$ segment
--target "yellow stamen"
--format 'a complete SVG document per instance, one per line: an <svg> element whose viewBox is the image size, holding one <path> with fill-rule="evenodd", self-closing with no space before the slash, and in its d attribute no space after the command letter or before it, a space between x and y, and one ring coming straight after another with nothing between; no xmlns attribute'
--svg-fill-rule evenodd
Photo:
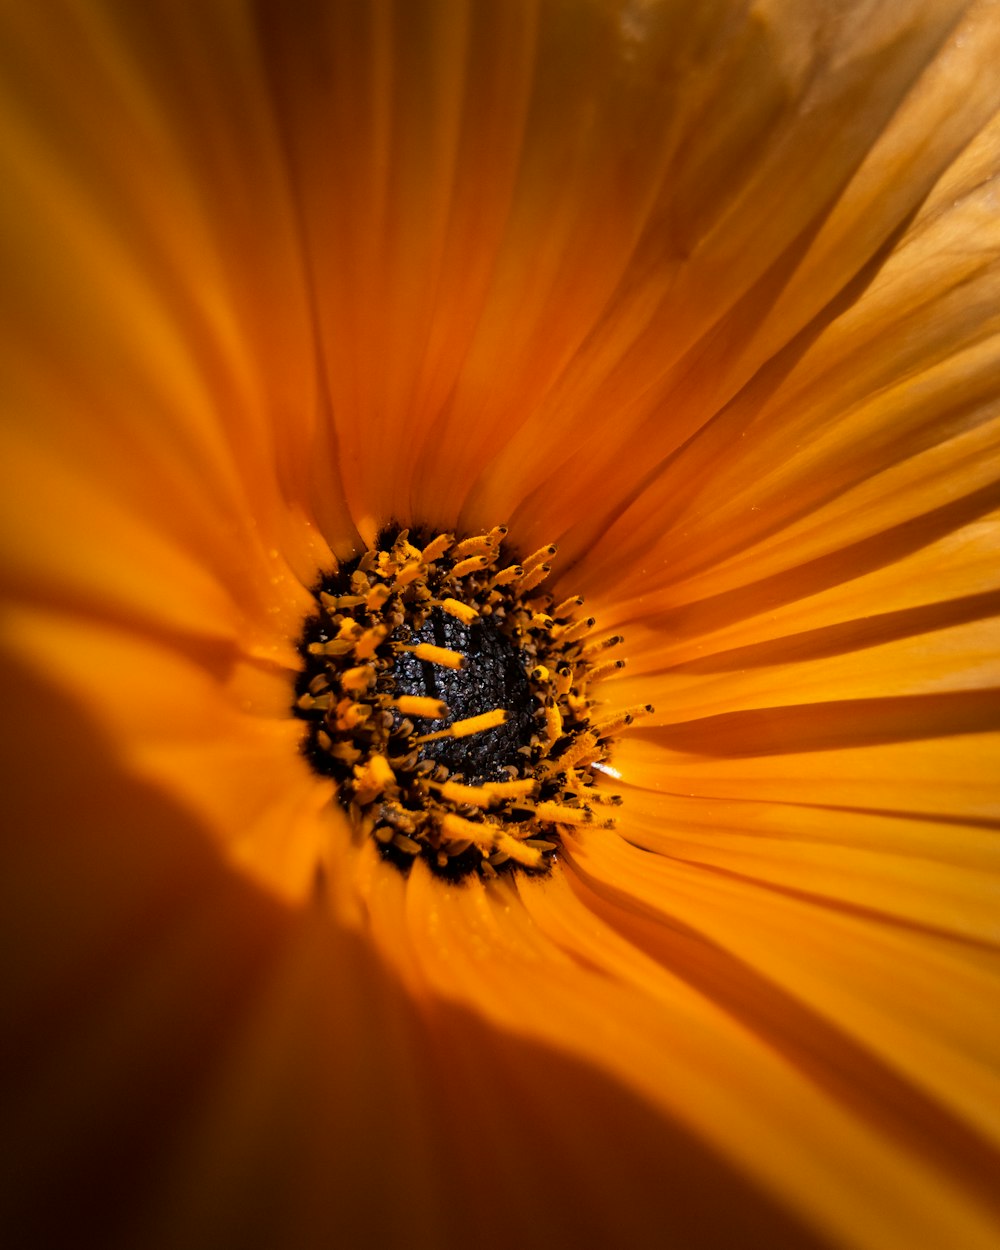
<svg viewBox="0 0 1000 1250"><path fill-rule="evenodd" d="M531 778L508 782L489 782L476 786L449 781L438 784L432 783L432 788L443 797L459 804L471 804L478 807L486 808L513 798L525 797L536 789L537 783Z"/></svg>
<svg viewBox="0 0 1000 1250"><path fill-rule="evenodd" d="M425 566L421 560L418 559L400 568L393 581L393 589L397 590L401 589L415 581L425 572Z"/></svg>
<svg viewBox="0 0 1000 1250"><path fill-rule="evenodd" d="M582 606L584 599L580 596L573 596L563 601L552 610L552 616L556 619L561 619L570 617L578 607Z"/></svg>
<svg viewBox="0 0 1000 1250"><path fill-rule="evenodd" d="M567 665L560 665L556 673L553 683L555 694L560 697L567 695L572 687L573 679L573 670Z"/></svg>
<svg viewBox="0 0 1000 1250"><path fill-rule="evenodd" d="M532 778L526 778L513 780L506 782L483 782L483 788L503 799L523 797L532 794L537 788L537 781Z"/></svg>
<svg viewBox="0 0 1000 1250"><path fill-rule="evenodd" d="M523 575L524 569L519 565L510 565L498 572L493 578L491 584L494 588L510 584Z"/></svg>
<svg viewBox="0 0 1000 1250"><path fill-rule="evenodd" d="M340 676L340 685L347 690L365 690L375 681L375 670L369 665L360 665L344 671Z"/></svg>
<svg viewBox="0 0 1000 1250"><path fill-rule="evenodd" d="M526 846L524 842L515 838L500 826L488 822L478 823L467 820L449 812L441 818L441 829L447 838L473 843L488 852L495 848L503 856L512 858L528 867L539 867L543 854L538 848Z"/></svg>
<svg viewBox="0 0 1000 1250"><path fill-rule="evenodd" d="M545 776L552 776L562 772L567 772L578 765L587 757L596 756L599 752L599 746L597 736L589 731L579 735L558 759L546 761L541 767Z"/></svg>
<svg viewBox="0 0 1000 1250"><path fill-rule="evenodd" d="M404 715L427 719L442 719L450 713L446 703L436 699L422 696L403 695L393 701L393 705Z"/></svg>
<svg viewBox="0 0 1000 1250"><path fill-rule="evenodd" d="M580 789L564 789L564 795L574 797L585 803L610 806L621 806L623 799L621 794L608 793L593 786L587 786Z"/></svg>
<svg viewBox="0 0 1000 1250"><path fill-rule="evenodd" d="M312 695L308 693L304 693L297 701L296 706L305 711L320 710L328 710L334 705L335 696L330 692L318 695Z"/></svg>
<svg viewBox="0 0 1000 1250"><path fill-rule="evenodd" d="M479 613L473 608L453 598L447 598L441 601L439 605L443 611L457 619L466 625L470 625L479 619Z"/></svg>
<svg viewBox="0 0 1000 1250"><path fill-rule="evenodd" d="M602 651L607 650L622 643L624 639L622 635L614 635L597 643L590 643L582 651L583 658L588 659L594 655L598 654Z"/></svg>
<svg viewBox="0 0 1000 1250"><path fill-rule="evenodd" d="M498 829L497 825L471 821L454 813L449 812L442 815L439 822L442 833L449 839L466 841L489 849L493 847Z"/></svg>
<svg viewBox="0 0 1000 1250"><path fill-rule="evenodd" d="M527 841L518 840L509 834L501 830L495 837L495 845L498 850L526 867L535 868L542 863L542 852L539 848L528 845Z"/></svg>
<svg viewBox="0 0 1000 1250"><path fill-rule="evenodd" d="M421 556L424 563L428 564L432 563L448 550L454 542L454 535L450 533L442 533L435 537L422 551Z"/></svg>
<svg viewBox="0 0 1000 1250"><path fill-rule="evenodd" d="M533 552L522 561L522 566L526 573L548 559L554 556L557 552L557 547L554 545L547 545Z"/></svg>
<svg viewBox="0 0 1000 1250"><path fill-rule="evenodd" d="M565 643L575 642L585 636L596 623L596 618L589 617L566 626L554 628L552 632L553 639Z"/></svg>
<svg viewBox="0 0 1000 1250"><path fill-rule="evenodd" d="M481 715L457 721L446 729L414 739L414 745L421 745L427 742L450 737L461 738L485 731L503 724L506 719L506 710L502 708L497 708Z"/></svg>
<svg viewBox="0 0 1000 1250"><path fill-rule="evenodd" d="M545 706L544 711L547 742L550 748L563 734L563 719L557 703L553 703Z"/></svg>
<svg viewBox="0 0 1000 1250"><path fill-rule="evenodd" d="M551 566L547 564L542 564L526 572L522 579L517 583L516 590L519 596L534 588L547 578L551 571Z"/></svg>
<svg viewBox="0 0 1000 1250"><path fill-rule="evenodd" d="M608 661L600 665L596 666L589 671L589 677L591 681L599 680L625 667L625 661L620 659L618 660Z"/></svg>
<svg viewBox="0 0 1000 1250"><path fill-rule="evenodd" d="M372 709L366 704L353 702L344 698L337 706L336 724L338 729L345 731L353 729L369 719Z"/></svg>
<svg viewBox="0 0 1000 1250"><path fill-rule="evenodd" d="M631 724L637 719L649 715L655 710L652 704L632 706L600 720L591 723L591 729L601 737Z"/></svg>
<svg viewBox="0 0 1000 1250"><path fill-rule="evenodd" d="M476 555L492 555L495 551L496 545L488 534L471 537L461 541L453 548L452 555L460 559L466 557Z"/></svg>
<svg viewBox="0 0 1000 1250"><path fill-rule="evenodd" d="M451 571L454 577L463 577L473 572L481 571L488 563L488 557L481 555L476 555L460 561L454 565Z"/></svg>
<svg viewBox="0 0 1000 1250"><path fill-rule="evenodd" d="M483 787L466 785L457 782L448 781L438 784L432 784L432 788L443 798L459 805L472 805L477 807L486 808L502 801L500 796L492 794Z"/></svg>
<svg viewBox="0 0 1000 1250"><path fill-rule="evenodd" d="M380 754L375 754L368 759L365 764L354 768L355 784L354 800L363 805L369 803L376 797L395 784L395 776L386 758Z"/></svg>
<svg viewBox="0 0 1000 1250"><path fill-rule="evenodd" d="M537 818L555 823L576 826L592 823L594 815L585 808L572 808L553 802L543 802L535 805L534 812Z"/></svg>
<svg viewBox="0 0 1000 1250"><path fill-rule="evenodd" d="M381 609L391 596L392 592L391 588L385 583L377 583L368 594L365 601L365 605L368 610L374 612Z"/></svg>
<svg viewBox="0 0 1000 1250"><path fill-rule="evenodd" d="M399 533L392 547L392 557L397 563L402 564L412 560L420 559L421 551L408 542L409 530L404 530Z"/></svg>
<svg viewBox="0 0 1000 1250"><path fill-rule="evenodd" d="M362 605L365 601L365 596L358 594L350 594L334 596L321 591L320 596L321 601L326 608L334 612Z"/></svg>
<svg viewBox="0 0 1000 1250"><path fill-rule="evenodd" d="M418 659L447 668L455 670L465 669L468 665L468 660L462 653L449 649L422 642L414 646L401 645L396 649L414 654Z"/></svg>
<svg viewBox="0 0 1000 1250"><path fill-rule="evenodd" d="M505 722L507 713L505 708L497 708L477 716L457 721L451 726L451 735L457 738L465 737L497 727Z"/></svg>
<svg viewBox="0 0 1000 1250"><path fill-rule="evenodd" d="M351 639L336 639L322 643L318 642L310 643L307 648L308 653L315 656L324 655L337 657L347 655L352 649Z"/></svg>
<svg viewBox="0 0 1000 1250"><path fill-rule="evenodd" d="M379 625L371 628L364 632L356 642L353 648L353 653L356 659L365 659L373 657L376 650L384 641L389 631L385 626Z"/></svg>

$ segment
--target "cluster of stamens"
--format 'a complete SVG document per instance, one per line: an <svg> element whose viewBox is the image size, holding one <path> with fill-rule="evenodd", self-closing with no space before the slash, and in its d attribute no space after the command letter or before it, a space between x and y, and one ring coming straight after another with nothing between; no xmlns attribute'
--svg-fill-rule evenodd
<svg viewBox="0 0 1000 1250"><path fill-rule="evenodd" d="M517 867L530 872L546 871L558 849L563 828L614 824L605 809L622 801L595 786L595 772L608 757L612 736L651 708L642 706L600 718L593 697L594 683L625 665L607 654L621 636L594 639L595 620L578 614L583 601L576 596L557 604L541 590L556 548L548 545L517 563L504 563L500 554L506 526L458 542L451 533L425 537L404 529L325 578L316 591L318 613L307 622L301 647L304 665L297 687L296 713L310 724L304 749L317 770L336 779L339 799L360 831L373 837L385 856L404 869L421 855L436 872L453 877Z"/></svg>

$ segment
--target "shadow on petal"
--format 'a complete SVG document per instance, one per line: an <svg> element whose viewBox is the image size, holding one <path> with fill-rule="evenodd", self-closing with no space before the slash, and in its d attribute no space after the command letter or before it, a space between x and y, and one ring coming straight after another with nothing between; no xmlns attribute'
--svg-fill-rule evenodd
<svg viewBox="0 0 1000 1250"><path fill-rule="evenodd" d="M316 906L289 911L218 860L207 832L156 790L127 777L87 716L28 675L2 666L11 726L4 745L6 813L0 907L8 925L2 966L9 1019L3 1042L4 1101L2 1227L8 1245L223 1247L550 1245L562 1238L579 1245L679 1245L697 1250L744 1245L814 1248L823 1245L711 1152L605 1076L558 1053L497 1031L472 1014L438 1002L418 1010L359 935L346 932Z"/></svg>

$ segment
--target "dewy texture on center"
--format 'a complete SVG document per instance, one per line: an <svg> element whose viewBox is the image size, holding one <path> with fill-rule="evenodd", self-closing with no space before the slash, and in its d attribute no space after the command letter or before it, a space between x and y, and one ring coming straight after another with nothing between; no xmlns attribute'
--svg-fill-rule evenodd
<svg viewBox="0 0 1000 1250"><path fill-rule="evenodd" d="M502 870L548 871L566 829L613 824L599 809L621 801L597 787L595 770L608 758L613 735L652 708L639 706L600 716L594 686L625 663L606 655L622 638L596 636L594 619L580 616L581 600L575 596L557 602L542 589L556 548L547 545L517 562L500 555L507 528L465 538L406 530L383 532L373 548L324 577L315 590L317 613L306 621L300 643L303 668L296 685L295 712L309 724L303 749L315 770L335 780L338 798L361 837L371 837L386 858L407 872L419 858L434 872L453 878L475 873L487 879Z"/></svg>
<svg viewBox="0 0 1000 1250"><path fill-rule="evenodd" d="M448 718L428 722L429 731L441 730L455 721L483 715L498 707L506 710L506 721L487 732L462 739L444 738L424 744L420 749L420 757L434 759L473 783L508 780L507 766L519 766L525 761L517 756L520 748L529 749L533 730L533 695L520 650L489 617L467 626L435 607L426 623L412 634L414 640L457 651L469 661L463 668L451 669L418 658L412 651L397 654L392 671L397 695L427 695L445 702L451 712Z"/></svg>

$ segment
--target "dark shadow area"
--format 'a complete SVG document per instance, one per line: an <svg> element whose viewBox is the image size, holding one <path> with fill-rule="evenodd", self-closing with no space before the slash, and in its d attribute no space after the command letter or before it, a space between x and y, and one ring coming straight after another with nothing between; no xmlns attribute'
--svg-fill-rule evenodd
<svg viewBox="0 0 1000 1250"><path fill-rule="evenodd" d="M822 1250L824 1244L715 1153L605 1075L545 1047L503 1035L461 1008L440 1007L430 1019L386 975L364 938L344 932L309 905L291 912L220 861L203 829L164 794L130 776L90 716L48 685L7 664L2 672L6 711L3 856L0 903L6 931L1 956L8 1018L3 1034L0 1226L4 1244L22 1250L245 1250L313 1250L314 1246L433 1247L671 1246L676 1250ZM249 1140L246 1168L236 1174L238 1205L219 1222L215 1181L195 1172L202 1120L274 975L306 927L327 925L323 959L308 967L292 1017L297 1037L313 1038L310 1064L293 1047L260 1077L281 1095L233 1131ZM410 1169L421 1160L397 1154L399 1126L417 1115L415 1088L426 1113L419 1154L435 1162L437 1226L413 1225L399 1238L409 1204ZM368 1058L375 1030L399 1040L397 1068L374 1072ZM374 990L360 1020L346 1012L336 987L347 977ZM158 1220L165 1212L185 1233L174 1236Z"/></svg>

